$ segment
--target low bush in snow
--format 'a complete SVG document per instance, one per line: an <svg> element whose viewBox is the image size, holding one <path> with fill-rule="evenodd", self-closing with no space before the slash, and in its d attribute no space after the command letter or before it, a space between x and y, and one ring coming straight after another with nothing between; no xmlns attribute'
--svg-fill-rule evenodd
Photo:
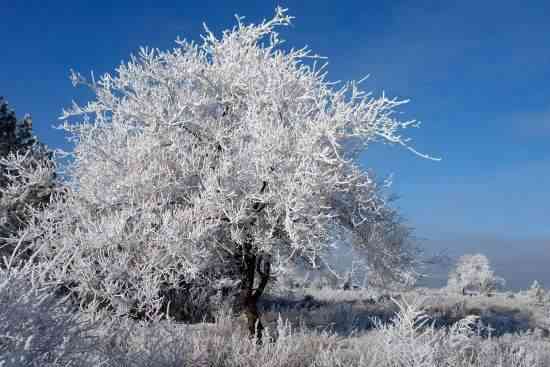
<svg viewBox="0 0 550 367"><path fill-rule="evenodd" d="M89 361L94 344L94 338L87 333L93 328L92 322L84 321L74 308L55 296L54 287L39 287L34 284L34 273L31 267L17 268L9 267L0 271L0 366L4 367L13 366L37 366L86 365Z"/></svg>

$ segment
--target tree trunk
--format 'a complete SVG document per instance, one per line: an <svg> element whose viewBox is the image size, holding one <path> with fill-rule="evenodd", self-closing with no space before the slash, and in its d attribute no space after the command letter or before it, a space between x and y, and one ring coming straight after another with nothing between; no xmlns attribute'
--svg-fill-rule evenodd
<svg viewBox="0 0 550 367"><path fill-rule="evenodd" d="M250 336L256 338L259 344L261 343L263 326L261 322L260 313L258 307L258 300L263 293L270 277L270 262L262 256L256 256L253 251L251 243L244 243L240 269L241 275L241 279L240 290L238 300L238 311L246 317L247 328ZM259 284L257 288L254 287L256 272L259 276Z"/></svg>
<svg viewBox="0 0 550 367"><path fill-rule="evenodd" d="M247 296L243 299L241 295L241 302L242 308L241 312L246 318L246 325L250 336L256 338L261 342L263 326L261 322L260 313L258 309L257 303L258 299L252 295L253 296Z"/></svg>

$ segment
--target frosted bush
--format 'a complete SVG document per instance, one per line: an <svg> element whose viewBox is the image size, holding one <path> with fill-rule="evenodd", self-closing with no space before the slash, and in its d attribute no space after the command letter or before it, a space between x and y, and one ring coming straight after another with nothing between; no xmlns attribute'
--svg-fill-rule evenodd
<svg viewBox="0 0 550 367"><path fill-rule="evenodd" d="M35 282L36 278L32 268L28 267L21 268L11 268L0 270L0 366L4 367L77 365L84 366L88 363L95 340L86 333L92 329L92 324L80 318L79 314L62 299L56 297L53 287L36 286Z"/></svg>
<svg viewBox="0 0 550 367"><path fill-rule="evenodd" d="M398 305L399 309L392 321L388 324L383 324L378 320L375 325L378 332L379 342L381 348L386 357L393 363L397 365L416 366L434 366L436 356L434 352L436 345L440 340L441 336L435 329L429 326L429 319L425 312L419 309L418 304L408 304L405 302L394 302Z"/></svg>
<svg viewBox="0 0 550 367"><path fill-rule="evenodd" d="M429 367L444 365L456 366L464 362L471 362L476 354L478 344L481 340L481 333L485 328L480 322L478 316L467 316L449 327L436 329L433 322L425 311L420 307L421 301L417 299L410 303L403 299L399 302L394 300L399 309L394 318L387 324L383 324L379 321L375 322L377 344L383 352L388 365L404 366Z"/></svg>

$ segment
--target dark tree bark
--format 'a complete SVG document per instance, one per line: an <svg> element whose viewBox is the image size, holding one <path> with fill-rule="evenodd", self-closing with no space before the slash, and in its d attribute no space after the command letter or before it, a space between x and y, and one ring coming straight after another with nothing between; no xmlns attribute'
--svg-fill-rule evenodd
<svg viewBox="0 0 550 367"><path fill-rule="evenodd" d="M243 245L243 250L240 269L241 281L238 299L238 305L240 313L246 317L247 328L251 337L255 337L261 343L263 327L261 320L261 316L258 307L258 302L264 291L269 281L270 275L270 263L268 259L262 256L256 255L250 242ZM259 275L257 288L254 287L257 273Z"/></svg>
<svg viewBox="0 0 550 367"><path fill-rule="evenodd" d="M269 281L270 275L270 261L268 256L258 254L254 247L251 238L241 246L242 251L237 255L239 256L241 284L238 299L238 306L239 310L246 318L249 335L256 338L259 344L262 338L262 332L264 328L261 322L260 313L258 307L258 302L264 291ZM257 215L265 208L266 204L261 202L253 202L252 209ZM260 193L264 193L268 185L267 181L263 181ZM257 288L254 288L257 273L259 276ZM255 217L250 224L251 227L256 223Z"/></svg>

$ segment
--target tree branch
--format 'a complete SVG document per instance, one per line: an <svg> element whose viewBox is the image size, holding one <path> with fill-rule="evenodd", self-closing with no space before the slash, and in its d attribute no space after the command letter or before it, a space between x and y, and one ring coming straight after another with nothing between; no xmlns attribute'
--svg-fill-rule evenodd
<svg viewBox="0 0 550 367"><path fill-rule="evenodd" d="M253 204L253 210L258 213L261 211L265 208L267 204L264 202L257 202ZM260 194L263 194L268 185L267 181L263 181L262 186L260 190Z"/></svg>

